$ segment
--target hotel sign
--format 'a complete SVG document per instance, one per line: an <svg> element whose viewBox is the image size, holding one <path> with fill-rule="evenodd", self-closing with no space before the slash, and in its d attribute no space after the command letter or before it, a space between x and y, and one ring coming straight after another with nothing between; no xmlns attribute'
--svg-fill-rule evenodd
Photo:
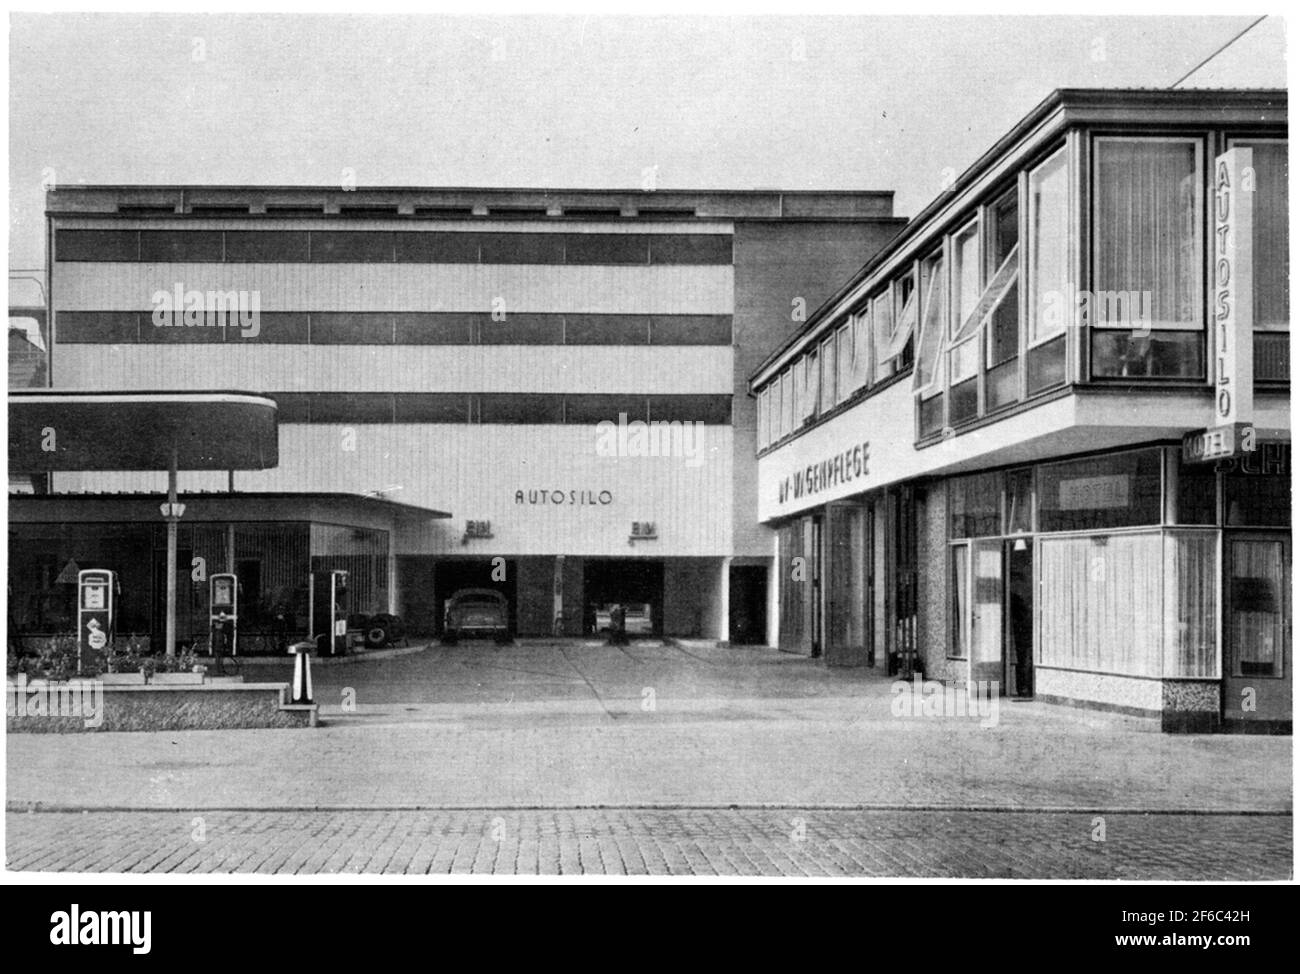
<svg viewBox="0 0 1300 974"><path fill-rule="evenodd" d="M1182 441L1182 461L1186 464L1210 462L1237 457L1255 451L1255 430L1252 425L1238 422L1185 434Z"/></svg>
<svg viewBox="0 0 1300 974"><path fill-rule="evenodd" d="M1253 255L1254 187L1253 151L1245 148L1232 148L1215 159L1214 183L1213 298L1214 423L1219 427L1237 423L1249 423L1253 417Z"/></svg>

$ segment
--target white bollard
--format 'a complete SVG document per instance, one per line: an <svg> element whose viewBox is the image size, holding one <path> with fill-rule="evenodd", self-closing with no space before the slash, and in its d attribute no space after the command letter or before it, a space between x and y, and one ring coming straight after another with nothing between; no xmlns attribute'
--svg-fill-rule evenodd
<svg viewBox="0 0 1300 974"><path fill-rule="evenodd" d="M312 642L299 642L290 646L288 651L295 656L294 670L291 693L291 704L310 704L314 702L312 698L313 693L310 668L310 657L315 648Z"/></svg>

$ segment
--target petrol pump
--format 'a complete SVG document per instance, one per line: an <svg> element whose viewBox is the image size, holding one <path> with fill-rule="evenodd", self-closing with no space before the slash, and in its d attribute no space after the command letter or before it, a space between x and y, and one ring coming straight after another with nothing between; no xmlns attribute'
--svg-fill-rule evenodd
<svg viewBox="0 0 1300 974"><path fill-rule="evenodd" d="M347 654L347 609L346 604L348 572L341 570L312 571L311 600L311 637L314 641L319 656L333 656Z"/></svg>
<svg viewBox="0 0 1300 974"><path fill-rule="evenodd" d="M238 604L238 580L234 573L215 573L210 576L210 604L209 615L210 637L210 651L213 656L237 656Z"/></svg>
<svg viewBox="0 0 1300 974"><path fill-rule="evenodd" d="M78 647L77 670L81 673L83 654L90 651L101 652L112 646L114 636L116 577L114 572L108 570L86 569L78 572L78 602L77 625Z"/></svg>

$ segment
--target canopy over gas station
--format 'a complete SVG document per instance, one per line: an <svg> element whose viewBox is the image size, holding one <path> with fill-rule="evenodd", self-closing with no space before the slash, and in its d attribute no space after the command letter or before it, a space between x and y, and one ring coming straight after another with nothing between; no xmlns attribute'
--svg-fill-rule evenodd
<svg viewBox="0 0 1300 974"><path fill-rule="evenodd" d="M133 393L54 390L33 390L9 395L9 462L11 472L168 470L168 497L160 512L167 523L167 573L165 650L169 655L175 651L177 522L185 511L177 496L177 470L253 470L274 467L278 462L277 406L274 400L253 394L232 391Z"/></svg>
<svg viewBox="0 0 1300 974"><path fill-rule="evenodd" d="M277 406L274 400L251 393L232 391L130 393L53 390L27 390L9 396L9 470L27 473L66 471L256 470L272 468L278 464Z"/></svg>

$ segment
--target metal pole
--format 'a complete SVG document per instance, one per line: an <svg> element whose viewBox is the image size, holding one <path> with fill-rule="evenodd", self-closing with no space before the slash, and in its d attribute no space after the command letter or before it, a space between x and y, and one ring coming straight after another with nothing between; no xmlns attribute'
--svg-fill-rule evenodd
<svg viewBox="0 0 1300 974"><path fill-rule="evenodd" d="M232 574L236 572L236 548L235 525L231 521L227 526L227 540L226 571Z"/></svg>
<svg viewBox="0 0 1300 974"><path fill-rule="evenodd" d="M176 603L177 519L175 515L175 506L177 502L177 470L178 460L177 447L173 445L168 474L168 500L170 513L167 519L166 591L165 653L169 656L174 655L176 630Z"/></svg>

